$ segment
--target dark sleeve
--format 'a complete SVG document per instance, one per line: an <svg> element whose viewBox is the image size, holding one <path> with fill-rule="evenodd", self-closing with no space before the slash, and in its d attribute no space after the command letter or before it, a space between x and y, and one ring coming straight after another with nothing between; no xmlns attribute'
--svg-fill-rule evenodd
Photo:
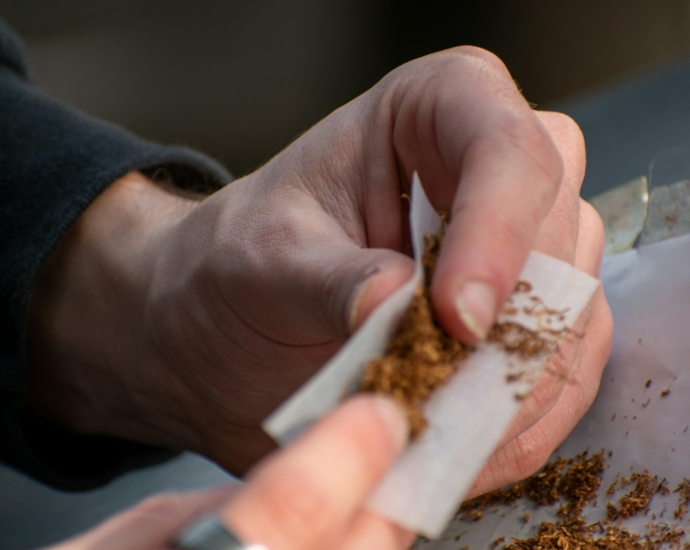
<svg viewBox="0 0 690 550"><path fill-rule="evenodd" d="M170 451L110 438L76 436L38 420L25 417L20 412L26 389L26 331L30 293L38 272L52 250L86 208L109 184L130 171L163 168L173 175L175 184L198 191L211 191L230 181L230 175L219 163L186 148L163 146L145 141L117 127L88 117L49 98L30 82L20 40L4 22L0 19L0 460L44 482L66 490L81 490L105 483L126 470L158 462L172 456Z"/></svg>

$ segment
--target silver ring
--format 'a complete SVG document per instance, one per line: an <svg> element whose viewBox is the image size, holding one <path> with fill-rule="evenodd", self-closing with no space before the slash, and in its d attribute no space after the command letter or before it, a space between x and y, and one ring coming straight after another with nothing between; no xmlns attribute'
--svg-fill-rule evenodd
<svg viewBox="0 0 690 550"><path fill-rule="evenodd" d="M200 518L178 535L172 544L172 548L182 550L267 550L266 546L259 544L247 544L243 542L215 517L215 516L207 515Z"/></svg>

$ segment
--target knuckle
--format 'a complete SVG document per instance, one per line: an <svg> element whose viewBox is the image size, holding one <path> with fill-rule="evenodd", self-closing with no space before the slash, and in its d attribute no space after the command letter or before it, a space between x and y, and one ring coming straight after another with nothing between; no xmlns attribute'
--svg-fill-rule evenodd
<svg viewBox="0 0 690 550"><path fill-rule="evenodd" d="M599 256L603 256L605 245L605 230L603 222L600 216L594 207L588 202L581 200L580 209L580 217L581 223L590 241L587 246L596 251Z"/></svg>
<svg viewBox="0 0 690 550"><path fill-rule="evenodd" d="M463 45L446 50L447 53L460 57L468 61L479 64L494 71L498 71L508 73L508 70L503 61L495 54L485 49L475 46L467 45Z"/></svg>
<svg viewBox="0 0 690 550"><path fill-rule="evenodd" d="M613 333L614 323L612 314L608 303L605 308L605 327L602 331L602 340L600 346L600 356L602 359L600 363L600 370L596 379L596 385L593 392L592 392L590 405L594 400L598 390L601 377L611 351L613 340Z"/></svg>
<svg viewBox="0 0 690 550"><path fill-rule="evenodd" d="M560 134L565 142L571 144L579 144L584 152L584 136L578 124L569 116L560 112L547 112L541 111L540 114L547 118L547 125L552 132L556 132Z"/></svg>
<svg viewBox="0 0 690 550"><path fill-rule="evenodd" d="M495 237L500 249L505 251L520 250L525 248L525 232L522 221L515 218L509 211L502 215L495 215ZM501 276L501 284L510 286L512 291L513 284L509 272L506 270ZM539 221L535 219L530 221L536 225Z"/></svg>
<svg viewBox="0 0 690 550"><path fill-rule="evenodd" d="M523 152L525 157L532 165L535 170L543 175L544 179L552 184L555 189L563 180L565 168L563 159L556 145L545 127L532 118L532 113L528 116L510 109L503 109L493 122L491 130L501 137L512 147Z"/></svg>
<svg viewBox="0 0 690 550"><path fill-rule="evenodd" d="M565 385L568 374L568 365L562 360L554 358L559 354L555 354L542 374L537 384L523 405L529 412L533 422L541 418L550 411L561 395Z"/></svg>
<svg viewBox="0 0 690 550"><path fill-rule="evenodd" d="M614 326L614 318L610 307L603 295L603 290L599 290L601 296L600 303L596 305L597 325L595 329L595 333L599 341L598 357L601 369L599 377L603 369L609 356L612 345ZM597 377L597 389L599 379Z"/></svg>

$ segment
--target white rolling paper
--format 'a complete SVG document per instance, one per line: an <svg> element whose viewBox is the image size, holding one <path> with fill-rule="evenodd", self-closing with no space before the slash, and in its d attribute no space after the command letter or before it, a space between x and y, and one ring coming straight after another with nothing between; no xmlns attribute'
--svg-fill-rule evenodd
<svg viewBox="0 0 690 550"><path fill-rule="evenodd" d="M530 359L505 351L499 344L481 343L446 384L432 395L424 409L429 426L422 435L408 446L387 476L371 496L368 505L369 510L412 530L433 538L440 534L521 406L521 399L532 390L539 375L549 362L549 355L541 355ZM264 422L264 429L282 444L289 442L314 421L335 407L357 386L368 361L382 355L423 276L421 257L424 251L424 235L437 233L441 221L425 195L419 178L414 175L410 220L413 246L417 267L413 278L381 305L349 340L332 360ZM519 280L528 282L531 290L514 294L497 321L521 324L531 330L548 328L555 347L573 325L600 282L566 263L532 251ZM534 315L534 307L541 307L545 315Z"/></svg>
<svg viewBox="0 0 690 550"><path fill-rule="evenodd" d="M594 404L554 455L570 458L588 449L593 453L602 450L610 451L598 498L583 514L590 524L606 517L606 503L619 499L624 490L609 498L604 492L616 478L645 470L666 480L672 493L654 496L649 513L627 519L621 524L633 532L646 534L648 522L684 529L690 535L690 515L681 520L673 517L679 498L673 491L684 478L690 478L688 459L690 453L690 343L688 332L690 316L690 234L604 258L602 274L605 293L613 313L615 329L611 354ZM481 521L468 521L458 518L449 525L442 540L417 543L415 550L454 550L467 547L471 550L483 550L492 546L492 541L504 536L507 545L513 537L529 538L541 521L553 521L556 517L558 505L536 508L528 502L518 501L515 506L500 508L484 515ZM532 516L527 523L523 518L525 512ZM690 540L686 534L682 544Z"/></svg>

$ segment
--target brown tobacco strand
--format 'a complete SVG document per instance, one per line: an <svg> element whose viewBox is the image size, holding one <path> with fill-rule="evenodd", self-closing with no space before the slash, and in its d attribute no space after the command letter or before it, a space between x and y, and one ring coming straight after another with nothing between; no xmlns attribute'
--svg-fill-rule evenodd
<svg viewBox="0 0 690 550"><path fill-rule="evenodd" d="M525 539L513 539L511 543L502 545L501 550L657 550L663 548L690 548L690 544L682 541L686 535L683 530L665 523L648 523L646 535L631 532L615 522L615 518L632 517L647 512L652 498L655 494L669 494L664 480L645 472L632 474L629 478L617 478L606 491L606 495L612 496L617 487L626 488L632 484L633 488L619 499L618 507L609 502L607 508L616 510L615 516L589 525L582 515L582 509L596 498L605 466L603 451L589 457L587 452L568 460L559 458L543 467L540 471L524 481L479 497L463 504L457 515L473 519L484 516L484 511L491 507L514 504L519 498L527 498L537 506L552 505L560 501L559 520L554 522L542 522L532 537ZM677 519L683 519L690 501L690 480L684 479L673 493L679 493L679 506L673 516ZM493 548L503 544L502 538L494 541Z"/></svg>
<svg viewBox="0 0 690 550"><path fill-rule="evenodd" d="M469 348L447 334L441 327L432 309L429 289L443 235L441 230L437 235L425 237L426 248L422 261L425 271L425 286L417 290L411 304L401 320L393 339L388 346L384 356L369 362L360 385L360 391L389 394L403 406L407 414L412 438L416 438L428 425L421 407L434 390L443 385L457 370L459 361L467 357Z"/></svg>
<svg viewBox="0 0 690 550"><path fill-rule="evenodd" d="M513 485L506 489L500 489L464 503L459 510L460 515L499 505L512 504L522 497L527 498L538 506L551 505L563 499L566 503L564 510L565 515L577 515L585 505L595 497L600 484L600 478L604 468L603 451L589 457L586 452L572 459L559 458L543 467L539 472L519 483Z"/></svg>
<svg viewBox="0 0 690 550"><path fill-rule="evenodd" d="M488 341L498 343L507 351L517 353L525 358L540 356L555 351L556 344L553 340L549 340L539 333L528 329L523 326L516 323L508 322L504 323L498 323L493 326L487 338Z"/></svg>
<svg viewBox="0 0 690 550"><path fill-rule="evenodd" d="M642 512L648 512L652 497L656 494L667 494L669 491L665 484L665 480L659 481L657 477L649 475L645 470L643 473L635 473L621 486L624 487L634 483L634 488L629 492L620 498L618 508L612 503L607 504L607 515L608 519L613 520L620 518L625 519L636 515Z"/></svg>
<svg viewBox="0 0 690 550"><path fill-rule="evenodd" d="M687 514L688 506L690 502L690 480L684 478L683 480L674 491L674 493L679 493L680 501L678 507L674 512L674 518L679 520L683 520Z"/></svg>
<svg viewBox="0 0 690 550"><path fill-rule="evenodd" d="M457 370L460 362L472 352L472 347L461 343L446 333L439 323L431 305L430 287L443 237L443 226L437 234L425 236L425 250L422 260L425 276L425 285L417 290L411 304L401 320L384 356L368 362L358 391L388 394L401 404L408 417L411 438L416 439L428 425L422 408L433 391L444 385ZM488 341L501 345L507 353L516 353L523 357L534 357L553 352L556 346L553 339L514 323L509 322L494 325L488 336ZM528 282L519 281L514 292L530 292L533 288Z"/></svg>

